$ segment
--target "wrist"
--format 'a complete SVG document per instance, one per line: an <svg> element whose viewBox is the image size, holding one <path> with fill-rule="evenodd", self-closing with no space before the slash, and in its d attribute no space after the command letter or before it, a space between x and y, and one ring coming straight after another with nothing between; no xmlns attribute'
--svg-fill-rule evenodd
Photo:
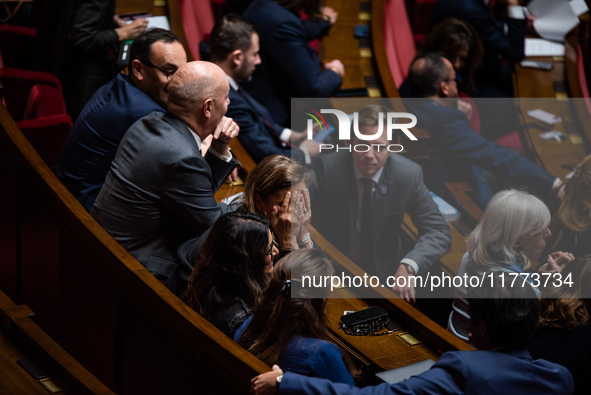
<svg viewBox="0 0 591 395"><path fill-rule="evenodd" d="M401 265L405 265L404 266L408 274L412 275L416 275L416 271L415 270L410 264L402 262Z"/></svg>

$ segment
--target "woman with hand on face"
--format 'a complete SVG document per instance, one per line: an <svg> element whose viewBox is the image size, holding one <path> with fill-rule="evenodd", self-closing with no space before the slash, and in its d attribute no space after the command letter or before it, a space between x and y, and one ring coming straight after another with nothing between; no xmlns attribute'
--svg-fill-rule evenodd
<svg viewBox="0 0 591 395"><path fill-rule="evenodd" d="M248 177L245 185L243 198L236 210L256 213L266 218L269 222L274 235L274 241L280 252L277 260L290 251L303 248L310 248L314 245L310 238L309 227L311 216L311 209L310 198L306 183L309 179L308 170L298 162L282 155L273 155L261 161Z"/></svg>
<svg viewBox="0 0 591 395"><path fill-rule="evenodd" d="M496 193L488 204L483 218L468 238L467 245L468 251L461 260L458 276L485 278L490 275L497 276L504 276L505 280L510 281L531 268L531 262L539 260L551 235L549 228L550 214L545 204L535 196L518 190L506 190ZM447 329L463 340L468 342L469 304L467 297L468 286L454 287L454 301ZM548 256L548 263L539 268L538 272L559 272L565 264L574 259L571 253L556 252ZM525 281L524 286L532 286L539 296L538 282L532 280L537 276L517 281Z"/></svg>
<svg viewBox="0 0 591 395"><path fill-rule="evenodd" d="M221 216L212 227L200 251L200 255L190 276L188 286L181 297L187 304L228 336L233 337L236 330L252 313L252 308L262 295L268 284L273 267L273 256L278 252L273 244L272 236L268 226L268 221L255 214L239 212L234 212Z"/></svg>
<svg viewBox="0 0 591 395"><path fill-rule="evenodd" d="M311 217L311 209L310 198L306 185L309 178L308 170L298 162L280 155L274 155L263 159L251 173L246 182L242 198L230 204L229 211L237 211L257 214L266 219L269 223L273 236L274 245L279 252L277 260L290 251L302 248L309 248L313 246L308 229ZM188 280L208 233L206 232L199 239L186 242L178 249L177 270L164 284L173 292L178 295L187 287Z"/></svg>
<svg viewBox="0 0 591 395"><path fill-rule="evenodd" d="M321 250L313 249L295 251L278 261L273 270L272 279L260 303L255 307L253 316L246 321L237 331L234 338L237 342L268 365L279 364L283 370L303 374L309 376L329 379L333 381L354 385L353 379L347 368L348 360L344 359L339 347L331 342L325 322L324 309L329 292L328 288L302 286L302 276L317 277L331 276L334 270L329 257Z"/></svg>

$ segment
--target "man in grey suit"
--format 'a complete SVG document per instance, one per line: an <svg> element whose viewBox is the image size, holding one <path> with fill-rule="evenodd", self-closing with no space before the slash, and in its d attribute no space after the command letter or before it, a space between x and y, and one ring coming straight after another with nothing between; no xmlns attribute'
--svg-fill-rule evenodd
<svg viewBox="0 0 591 395"><path fill-rule="evenodd" d="M178 247L188 239L197 237L212 225L222 213L222 207L215 201L214 194L237 163L228 150L229 142L238 135L239 128L231 119L224 116L227 110L229 86L224 72L216 65L206 62L191 62L180 67L174 75L169 85L169 98L166 114L153 112L133 124L122 140L109 173L93 207L91 214L118 242L152 273L161 279L166 279L174 272L176 265L175 258ZM213 133L213 140L205 159L200 152L201 142Z"/></svg>
<svg viewBox="0 0 591 395"><path fill-rule="evenodd" d="M380 137L369 142L372 148L365 152L338 152L333 154L321 155L317 158L309 189L312 205L312 223L328 240L371 275L378 275L384 283L387 276L408 277L414 275L424 275L435 261L445 254L451 244L451 231L423 182L421 166L397 154L391 153L385 148L389 143L384 132ZM359 131L366 135L374 135L378 128L379 116L384 116L389 111L383 107L374 105L363 108L359 113ZM405 213L409 214L420 235L410 251L403 245L401 224ZM415 294L413 281L399 281L403 286L394 285L393 289L399 296L410 302L414 302ZM352 144L367 143L354 136ZM367 212L366 200L372 200L371 211ZM381 144L381 149L376 149Z"/></svg>

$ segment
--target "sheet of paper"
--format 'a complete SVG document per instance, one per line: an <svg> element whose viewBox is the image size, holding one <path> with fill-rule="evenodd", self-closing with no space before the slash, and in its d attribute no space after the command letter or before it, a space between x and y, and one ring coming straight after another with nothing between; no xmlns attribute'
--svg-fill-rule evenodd
<svg viewBox="0 0 591 395"><path fill-rule="evenodd" d="M554 42L543 39L539 39L527 38L525 42L525 56L564 56L565 52L565 48L564 44Z"/></svg>
<svg viewBox="0 0 591 395"><path fill-rule="evenodd" d="M568 32L578 25L579 21L577 14L575 14L569 0L532 0L528 6L528 10L536 19L534 22L534 27L536 31L541 37L546 39L560 42L564 41L564 38Z"/></svg>
<svg viewBox="0 0 591 395"><path fill-rule="evenodd" d="M151 17L147 18L149 22L148 23L148 27L146 28L161 28L166 30L170 30L170 25L167 17L165 16L154 16L156 17Z"/></svg>
<svg viewBox="0 0 591 395"><path fill-rule="evenodd" d="M528 115L536 119L548 124L552 125L556 123L560 122L563 120L561 118L553 114L548 112L541 109L534 109L536 110L531 110L527 112Z"/></svg>
<svg viewBox="0 0 591 395"><path fill-rule="evenodd" d="M579 16L584 13L588 11L588 8L585 2L585 0L570 0L570 4L573 11L575 15Z"/></svg>
<svg viewBox="0 0 591 395"><path fill-rule="evenodd" d="M422 373L430 369L435 362L429 359L414 363L390 370L381 372L375 374L384 381L390 384L398 383L411 377Z"/></svg>

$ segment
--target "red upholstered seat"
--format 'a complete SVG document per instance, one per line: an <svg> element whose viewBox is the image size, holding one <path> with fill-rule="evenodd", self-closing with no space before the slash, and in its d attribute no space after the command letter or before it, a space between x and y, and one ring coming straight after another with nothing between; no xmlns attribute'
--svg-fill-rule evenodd
<svg viewBox="0 0 591 395"><path fill-rule="evenodd" d="M180 0L180 7L182 16L183 26L191 54L194 60L200 60L200 43L211 31L214 25L214 18L211 1L209 0Z"/></svg>
<svg viewBox="0 0 591 395"><path fill-rule="evenodd" d="M33 64L34 49L36 30L32 28L14 25L0 25L0 67L9 67L25 69L31 68Z"/></svg>
<svg viewBox="0 0 591 395"><path fill-rule="evenodd" d="M384 8L384 20L383 20L385 49L393 80L398 88L407 76L410 64L415 56L416 52L413 35L408 17L404 0L386 0Z"/></svg>
<svg viewBox="0 0 591 395"><path fill-rule="evenodd" d="M25 112L30 105L30 111L34 111L33 104L29 104L29 96L34 86L39 85L45 88L38 88L42 90L52 91L54 95L62 96L62 88L58 79L53 75L48 73L10 68L0 68L0 80L4 86L5 102L7 109L15 121L17 121L25 119ZM65 113L65 111L55 112L53 113ZM35 95L39 93L37 89ZM56 103L51 104L56 106Z"/></svg>
<svg viewBox="0 0 591 395"><path fill-rule="evenodd" d="M51 166L54 162L72 126L71 118L66 112L61 86L57 78L50 74L9 68L0 68L0 80L4 87L4 102L14 120L32 145L46 163Z"/></svg>

